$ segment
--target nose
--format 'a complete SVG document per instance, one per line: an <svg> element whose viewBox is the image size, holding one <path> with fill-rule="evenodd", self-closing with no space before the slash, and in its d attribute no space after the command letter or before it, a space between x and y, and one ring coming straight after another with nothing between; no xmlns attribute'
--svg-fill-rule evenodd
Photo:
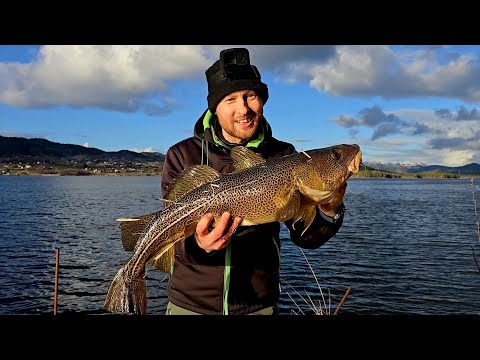
<svg viewBox="0 0 480 360"><path fill-rule="evenodd" d="M248 113L250 109L246 98L243 98L239 100L237 104L237 113L244 116Z"/></svg>

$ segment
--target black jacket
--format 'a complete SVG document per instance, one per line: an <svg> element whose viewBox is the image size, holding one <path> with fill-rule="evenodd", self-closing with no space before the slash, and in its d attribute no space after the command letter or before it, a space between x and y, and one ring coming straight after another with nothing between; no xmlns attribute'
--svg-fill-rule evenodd
<svg viewBox="0 0 480 360"><path fill-rule="evenodd" d="M239 227L226 248L209 253L199 248L193 236L176 243L174 267L168 286L169 301L183 308L203 314L247 314L275 304L279 301L280 240L279 235L281 225L277 222L262 225ZM216 122L216 116L207 111L195 123L194 135L170 147L166 154L161 182L163 198L167 196L169 183L189 165L207 164L222 174L234 171L233 162L229 154L231 145L222 140L221 131ZM303 232L302 222L297 223L295 231L291 226L292 220L285 222L290 232L291 240L297 245L303 248L318 248L337 233L343 221L343 215L334 225L318 215L303 237L299 235ZM255 139L245 145L266 159L295 153L294 145L274 139L268 122L264 120ZM228 301L228 309L223 305Z"/></svg>

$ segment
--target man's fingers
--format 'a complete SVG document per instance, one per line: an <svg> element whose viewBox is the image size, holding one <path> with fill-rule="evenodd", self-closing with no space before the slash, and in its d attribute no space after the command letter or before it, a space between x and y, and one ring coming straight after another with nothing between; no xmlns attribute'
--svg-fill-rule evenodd
<svg viewBox="0 0 480 360"><path fill-rule="evenodd" d="M232 218L229 212L224 212L216 224L215 227L211 228L212 223L213 219L213 215L209 213L204 215L199 221L197 225L197 234L204 236L209 235L223 241L224 239L228 240L232 236L236 229L240 225L242 218L237 217L232 220Z"/></svg>
<svg viewBox="0 0 480 360"><path fill-rule="evenodd" d="M199 221L196 228L197 229L197 233L201 235L206 235L210 232L208 230L209 226L213 220L213 215L210 213L208 213L203 216L202 217Z"/></svg>
<svg viewBox="0 0 480 360"><path fill-rule="evenodd" d="M242 218L238 217L234 217L233 222L231 222L231 218L229 214L228 219L228 223L227 221L226 226L231 223L231 224L227 232L226 232L215 241L215 245L216 249L220 249L225 247L229 242L231 238L242 221Z"/></svg>
<svg viewBox="0 0 480 360"><path fill-rule="evenodd" d="M224 212L213 229L211 230L210 235L218 239L219 238L226 232L226 229L229 224L230 220L230 215L228 212Z"/></svg>
<svg viewBox="0 0 480 360"><path fill-rule="evenodd" d="M233 235L240 224L243 218L237 217L236 216L228 230L223 236L226 239L230 239Z"/></svg>
<svg viewBox="0 0 480 360"><path fill-rule="evenodd" d="M220 237L226 233L227 228L231 222L231 217L229 212L224 212L220 218L215 228L212 232L213 234L214 230L218 237Z"/></svg>

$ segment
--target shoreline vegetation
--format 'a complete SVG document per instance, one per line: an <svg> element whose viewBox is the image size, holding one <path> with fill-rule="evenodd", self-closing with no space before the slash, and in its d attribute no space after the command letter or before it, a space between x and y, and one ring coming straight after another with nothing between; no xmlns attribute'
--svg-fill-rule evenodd
<svg viewBox="0 0 480 360"><path fill-rule="evenodd" d="M61 176L88 176L92 175L109 176L161 176L165 155L158 152L139 153L128 150L123 150L112 152L108 152L95 148L85 147L80 145L56 143L45 139L34 138L32 139L0 136L0 175ZM402 167L376 169L363 164L359 172L351 177L356 178L426 178L461 179L480 178L480 164L472 163L458 167L449 167L437 165L427 166L422 166L416 169L406 169Z"/></svg>
<svg viewBox="0 0 480 360"><path fill-rule="evenodd" d="M120 169L110 169L67 167L44 167L40 166L36 167L4 167L0 172L0 176L92 176L161 176L162 168L161 163L154 166L138 168ZM399 173L368 169L365 170L361 169L358 173L352 175L352 178L397 178L418 179L422 178L431 179L465 179L480 178L480 174L462 174L435 170L434 171L415 173Z"/></svg>
<svg viewBox="0 0 480 360"><path fill-rule="evenodd" d="M117 168L111 167L90 167L86 166L82 167L47 166L6 166L2 169L0 169L0 176L20 176L24 175L29 176L160 176L163 168L162 163L155 163L150 166L146 166L142 164L138 167Z"/></svg>
<svg viewBox="0 0 480 360"><path fill-rule="evenodd" d="M23 175L36 176L89 176L93 175L108 176L161 176L165 155L158 152L139 153L128 150L123 150L112 152L108 152L95 148L88 148L80 145L56 143L45 139L34 138L32 139L0 136L0 175L15 176ZM363 164L359 172L351 177L356 178L400 178L461 179L480 178L480 164L472 163L458 167L449 167L437 165L425 166L416 169L394 168L383 168L379 170Z"/></svg>

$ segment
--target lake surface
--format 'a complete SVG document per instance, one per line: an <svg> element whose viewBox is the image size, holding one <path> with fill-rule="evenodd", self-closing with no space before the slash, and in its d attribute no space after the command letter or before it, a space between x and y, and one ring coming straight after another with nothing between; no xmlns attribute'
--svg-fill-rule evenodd
<svg viewBox="0 0 480 360"><path fill-rule="evenodd" d="M286 228L282 226L281 314L311 314L313 309L306 303L311 299L316 307L333 314L345 294L350 289L339 311L343 315L405 315L480 314L480 275L474 257L480 262L480 243L477 233L472 189L480 202L479 181L451 179L445 180L413 179L350 179L345 200L347 210L344 223L337 235L317 250L302 250L291 243ZM117 218L149 213L160 209L160 177L44 176L0 176L0 315L35 314L53 314L54 302L56 249L59 248L58 314L110 314L102 308L106 294L116 271L132 256L122 248ZM148 267L148 314L163 315L167 303L166 292L167 279L161 271Z"/></svg>

